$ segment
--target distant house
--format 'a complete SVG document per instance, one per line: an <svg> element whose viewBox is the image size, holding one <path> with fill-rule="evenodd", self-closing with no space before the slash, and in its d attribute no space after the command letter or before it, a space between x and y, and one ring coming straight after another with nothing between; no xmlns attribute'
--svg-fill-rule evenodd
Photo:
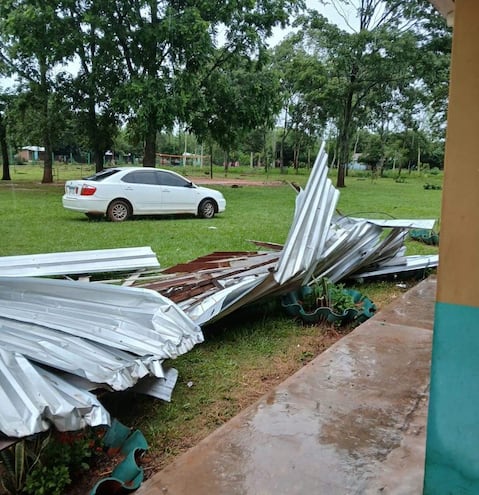
<svg viewBox="0 0 479 495"><path fill-rule="evenodd" d="M360 163L356 161L352 161L354 162L350 162L347 166L349 170L359 170L364 171L368 168L366 164Z"/></svg>
<svg viewBox="0 0 479 495"><path fill-rule="evenodd" d="M45 148L38 146L26 146L21 148L18 152L18 157L22 160L30 162L35 161L43 161L45 157Z"/></svg>

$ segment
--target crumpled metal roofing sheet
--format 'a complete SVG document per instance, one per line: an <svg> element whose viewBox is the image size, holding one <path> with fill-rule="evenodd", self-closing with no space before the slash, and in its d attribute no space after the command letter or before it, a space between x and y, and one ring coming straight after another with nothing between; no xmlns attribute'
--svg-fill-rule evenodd
<svg viewBox="0 0 479 495"><path fill-rule="evenodd" d="M402 273L420 270L425 270L437 267L439 262L439 255L433 254L435 255L413 255L401 257L396 260L393 259L387 263L377 267L377 269L354 273L351 277L356 279L382 276L392 274Z"/></svg>
<svg viewBox="0 0 479 495"><path fill-rule="evenodd" d="M340 194L333 186L327 175L327 157L323 143L312 170L305 189L298 194L294 219L282 252L275 269L274 278L278 284L282 284L296 276L300 277L306 272L310 271L316 263L324 248L332 217Z"/></svg>
<svg viewBox="0 0 479 495"><path fill-rule="evenodd" d="M287 239L281 250L276 244L270 258L258 263L255 256L245 257L245 253L215 253L168 270L169 276L161 275L157 281L150 281L142 285L159 291L169 297L175 297L181 307L196 323L203 325L224 316L244 305L293 290L317 278L328 277L335 283L359 271L374 270L383 264L392 263L399 269L406 266L403 241L408 229L420 226L433 227L435 220L380 220L358 219L334 215L339 194L327 176L327 156L322 145L304 190L299 189L294 217ZM383 238L384 228L392 230ZM255 243L261 246L268 248L268 243Z"/></svg>
<svg viewBox="0 0 479 495"><path fill-rule="evenodd" d="M20 354L6 351L0 348L0 399L2 406L0 410L0 429L6 435L12 437L21 437L47 430L52 422L60 431L80 429L87 424L96 425L109 423L109 416L94 395L71 386L60 378L36 366Z"/></svg>
<svg viewBox="0 0 479 495"><path fill-rule="evenodd" d="M297 195L294 219L284 246L273 245L274 252L238 253L214 253L163 272L129 281L137 288L119 287L114 285L28 278L0 277L0 377L2 386L0 399L7 405L0 413L0 430L9 435L21 436L46 429L51 421L60 429L79 429L84 424L96 424L107 421L107 414L87 391L97 386L120 390L134 386L151 392L160 397L169 397L176 375L162 369L163 360L186 352L203 339L199 325L210 323L244 305L293 290L315 278L326 276L335 282L347 277L407 270L424 264L424 257L405 257L403 241L408 228L433 225L431 221L354 219L333 215L339 194L327 177L327 157L322 146L305 189ZM78 273L90 272L97 263L94 259L89 267L82 252L79 262L55 268L43 265L44 274L70 274L77 264ZM107 262L98 259L98 271L106 271ZM44 365L57 369L53 376L43 369ZM434 266L438 259L430 256L426 266ZM164 381L151 383L152 377L158 377ZM58 265L58 254L53 254L54 264ZM384 238L384 228L391 230Z"/></svg>
<svg viewBox="0 0 479 495"><path fill-rule="evenodd" d="M350 219L358 221L362 221L366 220L367 222L372 223L383 228L397 228L420 229L424 229L429 230L433 229L436 222L434 219L377 219L361 218L349 217Z"/></svg>
<svg viewBox="0 0 479 495"><path fill-rule="evenodd" d="M168 299L150 290L74 281L30 278L0 278L0 318L10 318L26 323L31 323L106 345L113 348L120 349L139 355L155 356L163 359L174 358L190 349L197 343L202 341L201 331L177 306Z"/></svg>
<svg viewBox="0 0 479 495"><path fill-rule="evenodd" d="M74 380L68 380L68 375L50 374L34 363L41 363L97 384L119 390L129 388L145 376L164 377L163 360L181 355L203 340L201 329L174 303L154 291L101 284L48 279L0 277L0 350L2 354L0 389L6 407L0 412L0 431L10 436L25 436L47 428L51 420L60 430L81 428L85 424L104 424L107 414L84 388L75 386Z"/></svg>
<svg viewBox="0 0 479 495"><path fill-rule="evenodd" d="M108 272L146 268L158 268L160 265L155 253L148 247L134 247L128 248L64 252L0 257L0 276L11 277L46 276L103 272Z"/></svg>

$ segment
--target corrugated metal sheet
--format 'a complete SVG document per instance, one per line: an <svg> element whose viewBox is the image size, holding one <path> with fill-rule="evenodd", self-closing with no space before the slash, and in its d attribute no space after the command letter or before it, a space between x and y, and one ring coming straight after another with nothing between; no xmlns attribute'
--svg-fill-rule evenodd
<svg viewBox="0 0 479 495"><path fill-rule="evenodd" d="M71 386L60 378L34 365L27 359L20 354L10 352L0 349L0 398L2 406L0 410L0 429L6 436L21 437L47 430L52 423L61 431L81 429L87 424L96 425L109 423L109 416L94 395Z"/></svg>
<svg viewBox="0 0 479 495"><path fill-rule="evenodd" d="M412 255L399 258L398 260L391 260L389 263L378 266L376 270L371 270L363 272L356 272L351 278L359 279L384 276L392 274L398 274L417 271L420 270L425 270L437 267L439 262L439 255Z"/></svg>
<svg viewBox="0 0 479 495"><path fill-rule="evenodd" d="M294 277L302 275L313 270L323 250L328 234L332 217L340 194L333 186L327 175L327 157L323 143L312 170L306 188L298 194L294 219L281 255L276 266L274 276L277 283L282 284Z"/></svg>
<svg viewBox="0 0 479 495"><path fill-rule="evenodd" d="M432 219L377 219L361 218L349 217L350 219L358 221L362 221L366 220L367 222L372 223L383 228L396 228L419 229L424 229L429 230L433 229L436 222L436 220Z"/></svg>
<svg viewBox="0 0 479 495"><path fill-rule="evenodd" d="M66 252L0 257L0 276L7 277L47 276L120 271L132 270L142 268L156 268L160 266L157 257L150 247L133 247L127 248Z"/></svg>
<svg viewBox="0 0 479 495"><path fill-rule="evenodd" d="M52 422L59 430L78 429L87 424L103 424L109 417L92 394L87 391L89 387L67 377L74 376L100 387L106 386L115 390L123 390L136 384L142 377L149 376L166 379L162 364L165 359L174 358L186 352L203 340L201 329L174 303L154 291L108 285L62 280L2 277L0 281L0 350L1 354L0 373L0 397L5 405L0 412L0 431L9 436L23 436L47 429ZM39 363L69 374L46 372ZM165 388L162 393L169 394Z"/></svg>

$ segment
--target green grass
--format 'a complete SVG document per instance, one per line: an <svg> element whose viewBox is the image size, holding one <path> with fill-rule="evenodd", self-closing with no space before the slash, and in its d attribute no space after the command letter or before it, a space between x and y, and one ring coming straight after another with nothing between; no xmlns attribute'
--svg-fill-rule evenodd
<svg viewBox="0 0 479 495"><path fill-rule="evenodd" d="M162 266L170 266L214 251L237 250L253 250L254 246L248 240L252 239L283 243L293 216L295 193L290 186L282 186L278 188L244 187L239 188L215 187L224 193L227 201L227 211L210 220L187 217L144 217L121 223L113 223L106 221L89 221L84 215L64 210L61 205L62 188L57 186L32 184L23 186L0 184L0 205L2 216L0 255L5 256L10 255L141 246L150 246L157 254Z"/></svg>
<svg viewBox="0 0 479 495"><path fill-rule="evenodd" d="M323 325L305 326L287 317L278 305L273 302L269 305L232 315L204 329L205 342L170 364L179 369L179 380L169 404L141 396L132 397L128 392L102 396L102 400L120 421L139 428L146 434L151 447L145 467L148 475L192 445L311 359L339 337L334 330ZM64 210L61 205L64 180L90 173L83 167L58 167L53 185L40 184L42 169L38 166L21 166L12 171L12 182L0 182L0 209L2 213L0 255L11 255L137 246L152 246L163 267L190 260L198 256L221 250L255 250L249 239L284 243L294 212L295 192L288 184L272 187L215 187L223 192L227 201L227 210L211 220L183 217L143 218L122 223L89 221L84 215ZM346 188L342 189L338 208L342 213L387 218L440 218L441 190L423 190L425 182L440 184L441 177L429 177L405 174L405 183L395 182L394 178L346 177ZM374 282L357 287L380 307L405 290L392 282ZM307 179L306 173L281 175L276 170L268 174L268 180L291 180L304 186ZM228 172L230 177L264 179L264 172L243 169ZM408 240L408 254L437 252L437 248ZM187 172L191 178L206 171L191 170ZM224 177L222 169L214 171L216 177ZM92 484L97 480L90 476Z"/></svg>
<svg viewBox="0 0 479 495"><path fill-rule="evenodd" d="M105 220L99 222L89 221L84 215L62 209L63 180L58 180L52 185L41 184L41 166L16 166L12 173L12 181L0 182L0 206L2 213L0 255L10 255L140 246L149 246L156 252L162 266L170 266L213 251L232 250L253 250L250 239L282 243L286 238L294 212L295 192L288 184L276 187L239 187L213 186L226 196L227 210L210 221L189 217L171 217L141 218L123 223L111 223ZM338 207L343 214L401 218L439 218L441 190L424 190L423 184L431 179L411 176L403 183L397 183L391 178L382 178L372 182L369 178L347 177L347 188L342 189ZM304 184L307 178L303 169L299 175L292 173L283 176L275 169L269 176L270 180L291 180ZM62 166L56 176L68 178L91 172L84 168ZM418 243L408 243L409 254L434 252L434 249ZM261 173L248 170L241 172L243 178L256 178Z"/></svg>

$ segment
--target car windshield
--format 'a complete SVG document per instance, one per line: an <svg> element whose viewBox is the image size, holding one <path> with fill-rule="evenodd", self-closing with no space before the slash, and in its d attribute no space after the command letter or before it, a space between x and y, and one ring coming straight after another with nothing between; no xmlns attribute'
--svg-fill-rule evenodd
<svg viewBox="0 0 479 495"><path fill-rule="evenodd" d="M85 180L96 181L101 181L115 174L121 170L117 168L113 168L115 169L106 169L96 173L94 175L82 178Z"/></svg>

